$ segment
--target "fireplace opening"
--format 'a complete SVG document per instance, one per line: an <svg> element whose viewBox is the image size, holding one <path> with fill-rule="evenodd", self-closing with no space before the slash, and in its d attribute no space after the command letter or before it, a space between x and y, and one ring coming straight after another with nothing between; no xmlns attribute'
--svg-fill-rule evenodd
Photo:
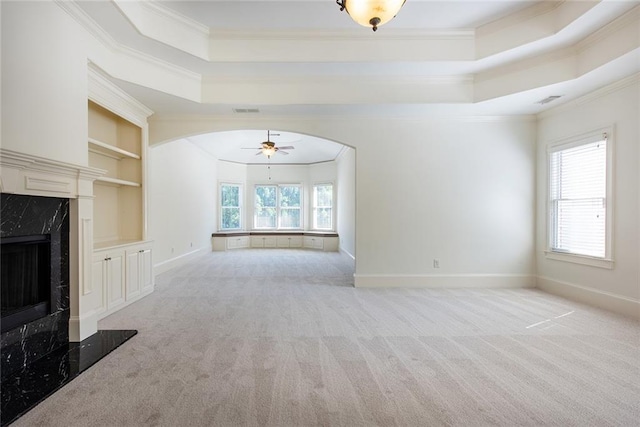
<svg viewBox="0 0 640 427"><path fill-rule="evenodd" d="M0 247L1 259L0 270L1 288L0 292L1 318L1 331L4 332L51 314L52 299L51 264L51 240L50 235L42 235L20 236L2 238Z"/></svg>

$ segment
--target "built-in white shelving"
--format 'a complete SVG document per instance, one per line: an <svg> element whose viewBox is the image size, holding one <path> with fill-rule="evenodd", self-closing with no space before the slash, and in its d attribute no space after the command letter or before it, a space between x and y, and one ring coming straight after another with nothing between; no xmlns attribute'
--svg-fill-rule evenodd
<svg viewBox="0 0 640 427"><path fill-rule="evenodd" d="M133 153L107 143L97 140L98 139L88 138L89 147L89 151L92 152L103 155L110 156L117 159L129 158L139 160L142 158L137 154Z"/></svg>
<svg viewBox="0 0 640 427"><path fill-rule="evenodd" d="M100 177L96 179L96 183L99 184L119 186L141 187L141 184L137 182L128 181L115 178L105 177Z"/></svg>

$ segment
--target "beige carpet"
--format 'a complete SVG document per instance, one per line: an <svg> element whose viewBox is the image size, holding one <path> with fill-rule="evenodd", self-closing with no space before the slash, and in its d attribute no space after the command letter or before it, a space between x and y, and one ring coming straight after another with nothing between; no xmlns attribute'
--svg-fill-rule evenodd
<svg viewBox="0 0 640 427"><path fill-rule="evenodd" d="M16 422L15 426L311 426L483 426L490 425L513 426L639 426L640 414L640 323L533 290L460 290L356 289L352 287L353 264L341 254L296 250L242 250L207 255L194 262L158 277L155 293L100 322L103 329L138 329L140 333Z"/></svg>

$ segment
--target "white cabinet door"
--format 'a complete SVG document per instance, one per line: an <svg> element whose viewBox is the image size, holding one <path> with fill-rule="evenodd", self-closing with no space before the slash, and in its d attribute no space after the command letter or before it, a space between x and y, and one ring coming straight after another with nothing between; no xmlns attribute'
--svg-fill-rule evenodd
<svg viewBox="0 0 640 427"><path fill-rule="evenodd" d="M315 237L305 236L304 239L304 247L306 248L319 249L323 249L324 245L324 241L322 237Z"/></svg>
<svg viewBox="0 0 640 427"><path fill-rule="evenodd" d="M264 237L256 236L252 237L251 238L251 247L256 248L260 248L264 247Z"/></svg>
<svg viewBox="0 0 640 427"><path fill-rule="evenodd" d="M106 267L106 279L107 301L107 309L111 309L125 302L125 269L124 252L116 252L118 253L108 254L105 259Z"/></svg>
<svg viewBox="0 0 640 427"><path fill-rule="evenodd" d="M137 247L127 251L127 265L126 288L127 292L126 295L127 300L136 299L141 293L145 293L153 288L153 276L152 253L151 248L143 248Z"/></svg>
<svg viewBox="0 0 640 427"><path fill-rule="evenodd" d="M140 278L141 274L140 267L140 254L136 249L131 251L127 251L126 258L126 299L129 300L138 296L141 292L141 282Z"/></svg>
<svg viewBox="0 0 640 427"><path fill-rule="evenodd" d="M141 251L139 257L140 261L141 279L141 288L142 292L146 292L152 290L154 286L152 253L152 249L146 249Z"/></svg>
<svg viewBox="0 0 640 427"><path fill-rule="evenodd" d="M277 246L277 240L275 236L266 236L264 242L264 247L267 248L273 248Z"/></svg>
<svg viewBox="0 0 640 427"><path fill-rule="evenodd" d="M249 236L239 236L237 237L228 237L227 240L227 249L232 249L245 248L249 247L250 241Z"/></svg>
<svg viewBox="0 0 640 427"><path fill-rule="evenodd" d="M278 236L277 239L277 247L280 248L288 248L289 246L289 239L291 239L287 236Z"/></svg>
<svg viewBox="0 0 640 427"><path fill-rule="evenodd" d="M300 236L293 236L289 238L289 247L292 248L301 248L303 245L303 238Z"/></svg>
<svg viewBox="0 0 640 427"><path fill-rule="evenodd" d="M311 237L305 236L303 239L303 244L304 248L313 248L314 239Z"/></svg>
<svg viewBox="0 0 640 427"><path fill-rule="evenodd" d="M106 297L106 282L107 280L106 275L107 273L105 256L101 254L93 256L91 273L92 275L92 289L99 293L100 297L100 302L99 307L106 309L105 301Z"/></svg>

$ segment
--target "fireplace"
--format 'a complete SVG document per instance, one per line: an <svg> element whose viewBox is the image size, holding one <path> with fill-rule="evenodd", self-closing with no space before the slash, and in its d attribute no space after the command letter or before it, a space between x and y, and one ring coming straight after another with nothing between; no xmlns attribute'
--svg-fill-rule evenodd
<svg viewBox="0 0 640 427"><path fill-rule="evenodd" d="M6 194L1 194L0 255L1 260L0 271L1 358L2 379L45 355L68 344L69 338L69 199L61 198Z"/></svg>
<svg viewBox="0 0 640 427"><path fill-rule="evenodd" d="M51 314L51 298L56 286L52 286L51 274L50 235L34 235L8 238L2 239L0 247L1 262L0 267L0 296L1 330L4 332Z"/></svg>

